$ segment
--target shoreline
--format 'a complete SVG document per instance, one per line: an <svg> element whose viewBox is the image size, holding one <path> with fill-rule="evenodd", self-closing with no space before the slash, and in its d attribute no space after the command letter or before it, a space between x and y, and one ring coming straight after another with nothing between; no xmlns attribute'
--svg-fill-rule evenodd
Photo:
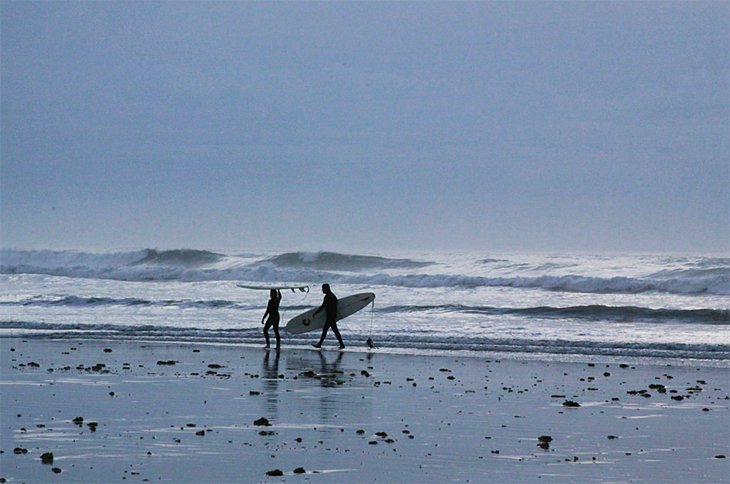
<svg viewBox="0 0 730 484"><path fill-rule="evenodd" d="M487 480L566 482L607 481L661 481L728 482L730 462L730 439L726 431L730 415L730 369L692 364L673 366L627 362L578 362L513 359L473 355L407 355L353 348L343 352L285 347L280 353L247 346L212 343L20 338L1 338L0 477L12 482L57 480L65 482L105 482L116 480L187 482L341 481L364 482L482 481ZM54 464L42 464L40 455L52 451ZM84 417L82 426L73 423L75 417ZM262 418L268 420L269 426L253 423ZM278 469L282 477L265 474ZM87 422L98 423L92 432ZM580 407L564 406L575 401Z"/></svg>

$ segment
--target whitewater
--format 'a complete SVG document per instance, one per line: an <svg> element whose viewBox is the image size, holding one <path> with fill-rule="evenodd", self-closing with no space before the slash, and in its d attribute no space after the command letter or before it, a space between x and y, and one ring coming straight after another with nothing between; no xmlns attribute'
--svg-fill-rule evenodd
<svg viewBox="0 0 730 484"><path fill-rule="evenodd" d="M65 338L209 342L248 345L261 345L261 318L266 307L268 292L238 288L236 284L310 284L309 293L285 292L281 306L282 322L321 302L320 284L328 282L339 297L365 291L377 294L374 305L339 323L349 347L359 349L370 336L383 352L481 354L557 359L596 358L613 359L647 358L675 362L702 360L716 366L730 367L730 258L698 255L635 255L447 253L429 252L351 254L328 252L215 251L191 249L94 252L4 249L0 251L0 337ZM315 340L317 334L288 335L284 332L284 346L301 347Z"/></svg>

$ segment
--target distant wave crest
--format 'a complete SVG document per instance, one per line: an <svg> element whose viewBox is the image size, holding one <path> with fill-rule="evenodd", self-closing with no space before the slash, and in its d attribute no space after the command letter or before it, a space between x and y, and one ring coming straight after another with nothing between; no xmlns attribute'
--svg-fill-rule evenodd
<svg viewBox="0 0 730 484"><path fill-rule="evenodd" d="M308 283L328 281L333 283L375 286L391 286L413 288L431 288L448 287L459 288L504 287L585 293L620 293L633 294L651 292L693 295L730 295L730 267L710 267L664 270L646 277L565 275L540 274L535 267L530 268L527 275L518 274L495 277L476 275L425 273L413 273L412 270L430 266L430 262L328 252L290 252L254 261L212 252L188 249L160 251L153 249L137 251L101 254L67 251L38 251L0 250L0 274L34 274L129 281L244 281L258 283L286 281Z"/></svg>
<svg viewBox="0 0 730 484"><path fill-rule="evenodd" d="M307 268L330 271L359 271L371 269L404 268L418 268L428 266L430 262L415 261L410 259L397 259L366 255L355 255L330 252L290 252L271 257L267 261L278 267L287 268Z"/></svg>

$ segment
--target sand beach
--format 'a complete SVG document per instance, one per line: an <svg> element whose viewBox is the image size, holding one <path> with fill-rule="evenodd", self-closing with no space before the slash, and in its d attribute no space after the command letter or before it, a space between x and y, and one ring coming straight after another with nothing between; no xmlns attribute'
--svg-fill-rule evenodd
<svg viewBox="0 0 730 484"><path fill-rule="evenodd" d="M285 348L279 353L242 345L0 338L1 478L6 482L490 482L727 482L730 474L730 432L729 369L694 365L647 365L639 363L563 362L475 357L394 355L356 349L343 352Z"/></svg>

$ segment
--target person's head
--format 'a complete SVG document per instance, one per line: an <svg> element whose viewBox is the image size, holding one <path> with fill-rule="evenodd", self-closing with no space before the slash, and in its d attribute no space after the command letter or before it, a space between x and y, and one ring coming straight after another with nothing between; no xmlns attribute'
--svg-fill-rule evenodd
<svg viewBox="0 0 730 484"><path fill-rule="evenodd" d="M322 285L322 292L326 294L330 293L331 292L329 284L326 283Z"/></svg>
<svg viewBox="0 0 730 484"><path fill-rule="evenodd" d="M270 292L270 298L272 299L276 299L277 297L277 291L275 289L271 289Z"/></svg>

